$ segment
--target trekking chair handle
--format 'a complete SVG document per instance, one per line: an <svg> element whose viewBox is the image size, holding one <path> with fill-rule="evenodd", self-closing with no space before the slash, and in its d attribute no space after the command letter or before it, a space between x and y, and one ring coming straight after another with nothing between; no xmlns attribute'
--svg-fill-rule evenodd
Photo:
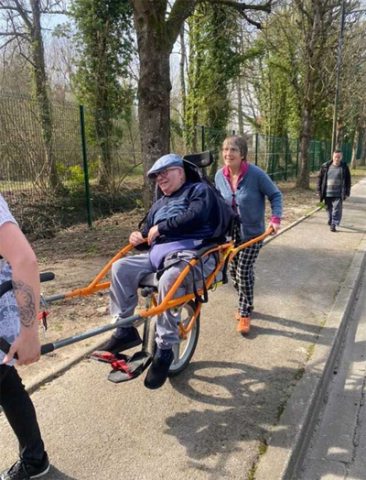
<svg viewBox="0 0 366 480"><path fill-rule="evenodd" d="M13 289L13 281L9 280L4 282L0 285L0 297L2 296L9 291ZM44 282L54 280L55 276L53 272L43 272L41 273L40 274L40 282Z"/></svg>
<svg viewBox="0 0 366 480"><path fill-rule="evenodd" d="M6 293L11 290L13 289L13 283L11 280L7 280L9 281L3 282L0 286L0 298ZM40 282L43 282L52 280L56 277L55 276L53 272L44 272L40 273ZM7 354L8 353L11 346L4 338L0 337L0 350ZM15 353L14 358L16 359L19 357ZM43 353L42 351L41 349L41 353Z"/></svg>

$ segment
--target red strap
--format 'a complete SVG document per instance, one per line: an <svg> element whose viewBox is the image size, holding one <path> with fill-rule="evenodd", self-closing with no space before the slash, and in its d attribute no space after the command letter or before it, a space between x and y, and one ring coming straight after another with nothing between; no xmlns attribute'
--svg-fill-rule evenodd
<svg viewBox="0 0 366 480"><path fill-rule="evenodd" d="M93 352L92 356L95 358L96 358L100 359L104 361L112 364L113 362L117 361L117 360L116 356L112 353L105 351L99 351L101 352L95 351L97 352Z"/></svg>
<svg viewBox="0 0 366 480"><path fill-rule="evenodd" d="M125 360L121 359L123 360L117 360L112 362L111 365L113 370L121 371L127 374L129 378L133 378L133 374L130 370L128 365Z"/></svg>

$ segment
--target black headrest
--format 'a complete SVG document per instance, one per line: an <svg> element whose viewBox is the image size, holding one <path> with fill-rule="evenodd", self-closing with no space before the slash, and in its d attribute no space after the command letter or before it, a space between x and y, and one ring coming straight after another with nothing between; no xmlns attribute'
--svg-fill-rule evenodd
<svg viewBox="0 0 366 480"><path fill-rule="evenodd" d="M211 151L204 151L206 152L196 153L190 154L183 156L183 160L187 162L187 163L191 163L200 168L208 167L209 166L213 163L214 159L212 154Z"/></svg>

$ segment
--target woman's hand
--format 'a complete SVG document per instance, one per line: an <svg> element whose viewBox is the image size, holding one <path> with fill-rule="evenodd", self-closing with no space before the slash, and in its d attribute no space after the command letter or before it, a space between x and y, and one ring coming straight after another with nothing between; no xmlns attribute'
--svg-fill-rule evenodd
<svg viewBox="0 0 366 480"><path fill-rule="evenodd" d="M269 227L271 227L273 230L272 235L273 235L277 234L280 229L280 224L278 223L274 223L270 222Z"/></svg>

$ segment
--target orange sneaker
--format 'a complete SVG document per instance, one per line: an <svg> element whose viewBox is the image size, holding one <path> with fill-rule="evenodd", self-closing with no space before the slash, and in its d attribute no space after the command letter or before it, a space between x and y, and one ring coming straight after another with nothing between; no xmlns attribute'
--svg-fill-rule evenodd
<svg viewBox="0 0 366 480"><path fill-rule="evenodd" d="M245 334L249 333L250 329L250 318L248 315L247 317L241 316L237 325L237 329L236 327L237 332L242 333L240 334Z"/></svg>

